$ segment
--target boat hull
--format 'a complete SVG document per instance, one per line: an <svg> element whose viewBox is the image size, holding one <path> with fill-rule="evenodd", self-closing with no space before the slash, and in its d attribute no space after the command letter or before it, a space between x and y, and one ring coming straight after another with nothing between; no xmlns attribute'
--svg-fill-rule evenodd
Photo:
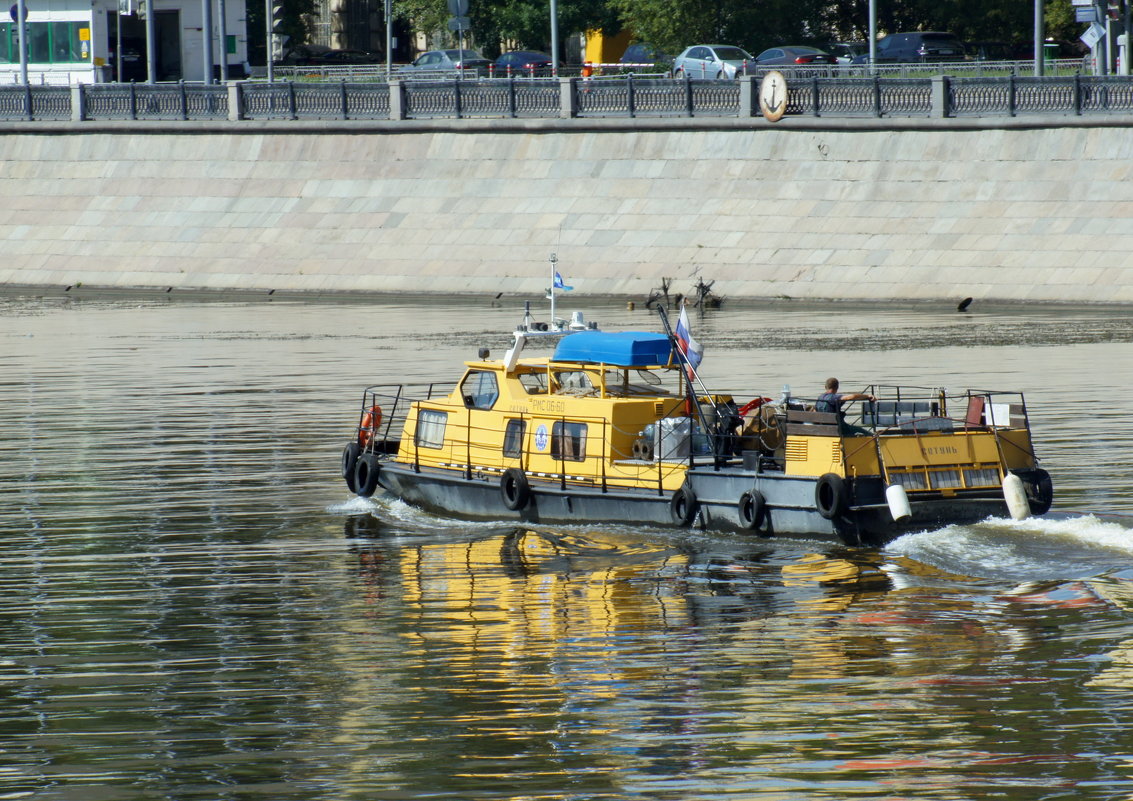
<svg viewBox="0 0 1133 801"><path fill-rule="evenodd" d="M521 503L503 488L504 477L500 472L427 469L387 460L381 467L378 483L389 492L407 502L427 510L468 519L551 524L626 524L744 532L764 538L785 537L831 540L854 546L879 546L908 533L1009 515L1002 493L991 491L961 495L925 497L911 501L912 517L900 522L894 521L879 481L846 482L841 503L820 510L819 479L761 472L753 469L700 467L689 470L684 488L673 494L652 488L612 490L527 476Z"/></svg>

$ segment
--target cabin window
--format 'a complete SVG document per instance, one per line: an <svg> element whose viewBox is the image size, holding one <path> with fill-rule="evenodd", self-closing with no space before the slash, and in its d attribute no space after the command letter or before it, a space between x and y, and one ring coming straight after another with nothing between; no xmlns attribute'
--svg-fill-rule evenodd
<svg viewBox="0 0 1133 801"><path fill-rule="evenodd" d="M551 454L553 458L574 461L581 461L585 460L586 424L574 422L560 422L553 423Z"/></svg>
<svg viewBox="0 0 1133 801"><path fill-rule="evenodd" d="M473 371L466 376L461 385L461 392L466 406L479 409L491 409L499 395L497 380L494 372L484 371Z"/></svg>
<svg viewBox="0 0 1133 801"><path fill-rule="evenodd" d="M539 373L526 373L519 376L520 383L524 388L528 394L547 394L547 375L544 371Z"/></svg>
<svg viewBox="0 0 1133 801"><path fill-rule="evenodd" d="M525 434L525 421L516 419L508 420L505 432L503 447L503 456L510 458L517 458L522 455L524 434Z"/></svg>
<svg viewBox="0 0 1133 801"><path fill-rule="evenodd" d="M595 393L595 387L589 375L583 371L560 371L555 377L559 387L558 392L562 394L583 395Z"/></svg>
<svg viewBox="0 0 1133 801"><path fill-rule="evenodd" d="M418 413L418 421L415 436L416 446L430 448L441 448L444 443L445 428L448 414L442 411L423 409Z"/></svg>

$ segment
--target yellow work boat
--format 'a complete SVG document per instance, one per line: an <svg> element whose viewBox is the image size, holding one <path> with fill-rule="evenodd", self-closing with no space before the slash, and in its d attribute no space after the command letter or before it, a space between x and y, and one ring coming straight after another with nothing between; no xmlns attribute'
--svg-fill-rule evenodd
<svg viewBox="0 0 1133 801"><path fill-rule="evenodd" d="M813 410L813 402L785 396L776 401L759 394L709 390L702 386L661 308L664 332L604 332L576 320L551 331L526 317L504 357L493 360L486 351L467 363L455 384L367 386L354 429L342 455L342 474L350 490L366 498L380 489L422 508L462 518L540 523L623 523L747 531L764 537L797 536L832 538L851 545L880 545L903 533L1000 516L1019 518L1047 513L1053 497L1050 475L1037 465L1023 393L875 385L867 390L876 400L859 403L855 420ZM523 357L524 347L534 336L558 336L552 356Z"/></svg>

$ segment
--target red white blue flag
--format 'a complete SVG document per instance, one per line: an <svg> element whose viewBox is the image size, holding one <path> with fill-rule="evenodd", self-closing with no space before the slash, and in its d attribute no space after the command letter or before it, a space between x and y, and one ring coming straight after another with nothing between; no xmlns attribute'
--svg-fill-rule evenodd
<svg viewBox="0 0 1133 801"><path fill-rule="evenodd" d="M686 310L683 304L682 305L675 332L679 347L684 354L691 369L695 370L701 362L703 357L703 347L692 337Z"/></svg>

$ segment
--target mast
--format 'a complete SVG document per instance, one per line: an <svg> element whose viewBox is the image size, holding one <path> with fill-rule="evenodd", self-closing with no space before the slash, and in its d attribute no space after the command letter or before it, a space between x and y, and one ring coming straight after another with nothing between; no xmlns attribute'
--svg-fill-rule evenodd
<svg viewBox="0 0 1133 801"><path fill-rule="evenodd" d="M695 407L697 414L702 424L706 419L702 402L696 392L695 384L699 384L714 412L714 424L711 430L705 425L704 429L712 448L715 466L719 468L724 457L722 450L722 435L724 431L723 415L714 398L681 348L670 324L664 304L658 303L655 307L673 349L683 369L685 379L686 397L690 410ZM690 448L690 466L693 458L692 449Z"/></svg>
<svg viewBox="0 0 1133 801"><path fill-rule="evenodd" d="M552 327L556 326L555 299L555 277L557 261L557 257L555 253L551 253L548 260L550 265L550 277L551 281L548 297L550 301L550 320Z"/></svg>

